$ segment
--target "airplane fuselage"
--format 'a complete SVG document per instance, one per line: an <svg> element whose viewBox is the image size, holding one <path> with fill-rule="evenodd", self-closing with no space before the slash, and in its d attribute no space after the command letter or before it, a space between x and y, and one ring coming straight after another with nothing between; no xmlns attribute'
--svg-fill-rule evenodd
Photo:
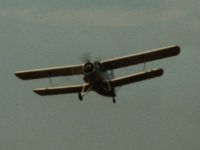
<svg viewBox="0 0 200 150"><path fill-rule="evenodd" d="M96 92L101 95L111 97L115 97L116 95L113 87L111 87L109 81L111 78L111 74L109 74L109 72L103 70L103 68L101 68L98 62L92 63L89 62L85 64L83 68L84 76L84 81L90 84L92 90Z"/></svg>

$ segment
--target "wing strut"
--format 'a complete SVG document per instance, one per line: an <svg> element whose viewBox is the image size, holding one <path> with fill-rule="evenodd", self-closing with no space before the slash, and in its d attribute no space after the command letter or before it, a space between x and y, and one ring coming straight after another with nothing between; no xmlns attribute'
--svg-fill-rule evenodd
<svg viewBox="0 0 200 150"><path fill-rule="evenodd" d="M51 76L49 74L49 79L48 77L50 85L53 87L54 86Z"/></svg>
<svg viewBox="0 0 200 150"><path fill-rule="evenodd" d="M146 62L144 62L143 69L144 72L146 69Z"/></svg>

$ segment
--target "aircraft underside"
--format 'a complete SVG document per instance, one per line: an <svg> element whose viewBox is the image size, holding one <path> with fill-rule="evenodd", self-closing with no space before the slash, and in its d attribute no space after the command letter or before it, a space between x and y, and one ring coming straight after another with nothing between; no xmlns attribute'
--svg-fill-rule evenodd
<svg viewBox="0 0 200 150"><path fill-rule="evenodd" d="M115 98L116 94L114 88L110 86L109 80L108 82L103 82L102 80L101 82L97 82L92 84L91 87L89 87L85 89L82 90L85 90L81 92L83 93L79 93L79 100L83 100L83 96L89 91L91 90L94 91L99 94L103 96L110 97L114 98L113 99L113 103L117 102L116 101Z"/></svg>

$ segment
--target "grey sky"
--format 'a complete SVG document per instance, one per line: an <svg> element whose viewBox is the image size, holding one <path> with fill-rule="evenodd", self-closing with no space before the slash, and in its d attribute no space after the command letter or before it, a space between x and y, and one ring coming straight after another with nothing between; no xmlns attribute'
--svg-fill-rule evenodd
<svg viewBox="0 0 200 150"><path fill-rule="evenodd" d="M199 93L200 85L199 74L200 70L199 66L200 60L199 41L200 37L199 30L200 23L199 0L188 1L184 0L168 0L164 1L154 0L126 0L122 1L116 0L70 0L66 1L62 0L55 1L27 0L0 0L0 66L1 70L0 81L0 91L1 95L0 104L0 149L5 150L13 149L18 150L35 149L40 150L69 149L73 150L108 149L119 150L123 149L176 150L198 150L200 146L199 142L200 136L200 98ZM117 104L113 105L111 99L100 96L93 92L89 93L85 98L83 102L79 102L77 94L46 97L40 97L32 92L33 88L50 86L48 80L21 81L14 76L14 72L18 70L82 63L81 57L85 54L90 53L93 59L110 58L174 44L180 45L182 50L180 56L148 63L146 68L162 67L165 71L164 76L159 78L130 85L121 88L118 93ZM79 75L78 77L61 78L53 80L56 85L65 85L82 82ZM139 71L143 65L139 65L115 71L117 76Z"/></svg>

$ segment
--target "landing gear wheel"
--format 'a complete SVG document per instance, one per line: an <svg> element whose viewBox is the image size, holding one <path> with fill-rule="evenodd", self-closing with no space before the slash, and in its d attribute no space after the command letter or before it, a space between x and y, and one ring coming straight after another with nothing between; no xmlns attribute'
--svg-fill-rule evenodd
<svg viewBox="0 0 200 150"><path fill-rule="evenodd" d="M83 97L80 92L78 95L80 101L84 100L83 99Z"/></svg>
<svg viewBox="0 0 200 150"><path fill-rule="evenodd" d="M116 103L116 101L114 97L113 99L113 103Z"/></svg>

